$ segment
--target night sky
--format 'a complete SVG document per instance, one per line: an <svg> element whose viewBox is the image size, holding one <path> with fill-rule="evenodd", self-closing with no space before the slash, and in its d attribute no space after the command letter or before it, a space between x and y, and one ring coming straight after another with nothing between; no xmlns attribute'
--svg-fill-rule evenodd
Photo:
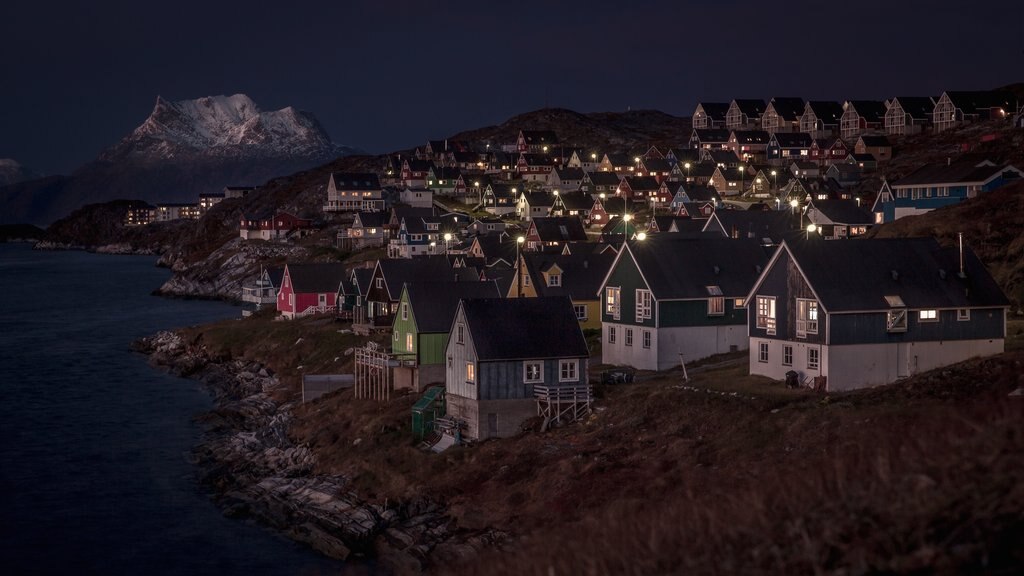
<svg viewBox="0 0 1024 576"><path fill-rule="evenodd" d="M1024 80L1024 1L919 2L860 0L852 2L780 2L714 0L542 2L336 0L332 2L170 2L62 2L14 0L0 9L0 52L4 61L0 84L0 158L11 157L42 173L68 173L126 135L149 115L158 94L172 101L220 94L248 93L265 111L291 105L314 113L336 142L376 153L409 147L462 130L501 122L511 116L548 105L586 112L652 108L687 117L698 100L727 101L737 97L799 96L812 99L883 98L899 95L938 95L945 89L984 89Z"/></svg>

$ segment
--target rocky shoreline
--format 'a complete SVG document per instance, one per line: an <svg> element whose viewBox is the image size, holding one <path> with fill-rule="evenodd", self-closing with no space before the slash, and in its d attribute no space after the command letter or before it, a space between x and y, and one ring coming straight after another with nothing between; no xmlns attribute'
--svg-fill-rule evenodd
<svg viewBox="0 0 1024 576"><path fill-rule="evenodd" d="M134 343L134 349L149 356L152 365L164 368L177 375L202 381L214 396L216 408L198 418L204 430L202 443L192 451L203 485L211 490L226 515L258 521L335 559L354 561L366 559L389 571L408 574L426 572L430 567L465 561L508 537L495 530L459 530L443 503L424 498L382 506L364 501L351 490L348 478L314 473L316 457L306 446L296 445L287 435L296 401L278 402L273 393L281 391L282 383L271 371L257 363L210 357L202 347L190 346L177 332L162 332Z"/></svg>
<svg viewBox="0 0 1024 576"><path fill-rule="evenodd" d="M99 254L120 255L159 255L158 251L152 248L137 248L128 243L117 243L94 246L81 245L47 240L35 242L34 247L35 250L55 251L61 251L65 250L94 252Z"/></svg>

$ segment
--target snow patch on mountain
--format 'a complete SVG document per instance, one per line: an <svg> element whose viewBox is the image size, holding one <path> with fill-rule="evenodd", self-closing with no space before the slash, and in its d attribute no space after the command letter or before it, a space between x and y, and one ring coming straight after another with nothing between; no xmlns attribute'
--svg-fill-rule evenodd
<svg viewBox="0 0 1024 576"><path fill-rule="evenodd" d="M39 177L35 173L21 165L18 161L10 158L0 158L0 186L4 186L17 183Z"/></svg>

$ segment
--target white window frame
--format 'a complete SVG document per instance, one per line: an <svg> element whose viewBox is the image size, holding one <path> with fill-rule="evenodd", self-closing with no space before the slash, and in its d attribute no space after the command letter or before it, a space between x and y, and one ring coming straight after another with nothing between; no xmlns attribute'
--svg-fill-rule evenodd
<svg viewBox="0 0 1024 576"><path fill-rule="evenodd" d="M769 346L767 342L759 342L758 361L762 363L767 363L769 356Z"/></svg>
<svg viewBox="0 0 1024 576"><path fill-rule="evenodd" d="M957 309L957 321L970 321L971 317L971 310L968 308Z"/></svg>
<svg viewBox="0 0 1024 576"><path fill-rule="evenodd" d="M818 334L818 328L819 308L817 300L810 299L796 298L796 334L797 338L804 338L809 334Z"/></svg>
<svg viewBox="0 0 1024 576"><path fill-rule="evenodd" d="M456 325L456 344L465 344L464 329L464 325L460 323Z"/></svg>
<svg viewBox="0 0 1024 576"><path fill-rule="evenodd" d="M544 381L543 363L540 361L524 361L523 366L523 379L524 383L539 383ZM536 368L536 373L535 377L531 378L530 374L531 368Z"/></svg>
<svg viewBox="0 0 1024 576"><path fill-rule="evenodd" d="M755 327L761 329L765 329L768 335L776 335L776 301L775 297L765 296L756 296L755 304L756 322Z"/></svg>
<svg viewBox="0 0 1024 576"><path fill-rule="evenodd" d="M584 304L574 304L573 306L576 317L578 321L584 321L588 320L589 315L587 306Z"/></svg>
<svg viewBox="0 0 1024 576"><path fill-rule="evenodd" d="M401 306L401 319L404 320L408 320L408 303L403 302Z"/></svg>
<svg viewBox="0 0 1024 576"><path fill-rule="evenodd" d="M635 293L636 297L635 317L637 321L647 320L652 318L653 302L653 298L650 290L644 289L636 289Z"/></svg>
<svg viewBox="0 0 1024 576"><path fill-rule="evenodd" d="M580 378L579 371L579 359L574 359L572 360L559 360L559 382L578 382Z"/></svg>
<svg viewBox="0 0 1024 576"><path fill-rule="evenodd" d="M550 274L547 279L547 283L549 287L557 287L561 286L561 274Z"/></svg>
<svg viewBox="0 0 1024 576"><path fill-rule="evenodd" d="M725 312L725 300L723 296L714 296L708 298L708 310L707 312L708 316L724 316Z"/></svg>
<svg viewBox="0 0 1024 576"><path fill-rule="evenodd" d="M887 332L891 333L902 332L906 332L908 328L907 311L905 308L900 308L887 311Z"/></svg>
<svg viewBox="0 0 1024 576"><path fill-rule="evenodd" d="M633 346L633 332L632 328L625 328L625 346Z"/></svg>
<svg viewBox="0 0 1024 576"><path fill-rule="evenodd" d="M933 323L939 321L939 312L935 309L925 309L923 310L919 310L918 315L918 321L922 323Z"/></svg>
<svg viewBox="0 0 1024 576"><path fill-rule="evenodd" d="M807 370L820 370L820 352L818 348L814 347L808 347L807 350Z"/></svg>
<svg viewBox="0 0 1024 576"><path fill-rule="evenodd" d="M409 352L414 352L414 334L410 332L406 334L406 350Z"/></svg>
<svg viewBox="0 0 1024 576"><path fill-rule="evenodd" d="M616 341L616 326L609 326L608 331L608 343L613 345Z"/></svg>
<svg viewBox="0 0 1024 576"><path fill-rule="evenodd" d="M648 330L642 330L642 345L644 349L650 349L652 342L651 332Z"/></svg>
<svg viewBox="0 0 1024 576"><path fill-rule="evenodd" d="M783 348L783 356L782 365L787 366L792 366L793 362L793 345L785 345Z"/></svg>
<svg viewBox="0 0 1024 576"><path fill-rule="evenodd" d="M605 292L605 313L612 316L615 320L619 320L621 317L621 289L618 287L606 287Z"/></svg>

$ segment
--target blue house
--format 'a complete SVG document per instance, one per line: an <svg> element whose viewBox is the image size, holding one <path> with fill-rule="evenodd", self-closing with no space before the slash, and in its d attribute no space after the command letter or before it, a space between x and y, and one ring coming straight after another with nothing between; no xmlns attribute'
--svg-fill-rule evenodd
<svg viewBox="0 0 1024 576"><path fill-rule="evenodd" d="M927 164L894 183L883 183L872 209L876 223L886 223L906 216L922 214L938 208L958 203L984 192L991 191L1024 176L1024 172L1011 165L998 165L988 160L967 159L954 162Z"/></svg>
<svg viewBox="0 0 1024 576"><path fill-rule="evenodd" d="M1005 315L1010 304L982 263L969 249L943 248L932 238L874 239L834 242L812 235L804 240L798 237L784 240L746 296L750 354L750 373L780 380L793 370L804 383L818 377L818 384L830 390L845 390L889 383L904 377L974 357L1001 353L1004 349Z"/></svg>
<svg viewBox="0 0 1024 576"><path fill-rule="evenodd" d="M787 165L794 160L806 160L809 156L809 152L813 139L810 134L801 132L775 132L770 139L766 148L766 157L769 162L775 164Z"/></svg>

